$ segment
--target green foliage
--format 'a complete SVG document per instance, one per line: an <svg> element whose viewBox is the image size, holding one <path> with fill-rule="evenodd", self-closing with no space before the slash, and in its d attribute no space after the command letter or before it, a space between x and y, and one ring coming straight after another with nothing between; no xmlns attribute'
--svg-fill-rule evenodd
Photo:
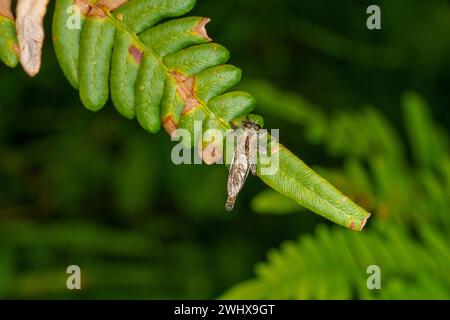
<svg viewBox="0 0 450 320"><path fill-rule="evenodd" d="M394 226L381 223L363 234L348 233L332 228L320 227L315 234L304 236L297 242L287 242L282 245L280 250L268 252L268 263L258 265L256 269L257 279L245 282L229 290L221 299L350 299L354 298L365 299L448 299L450 295L450 277L448 273L448 266L450 262L450 254L443 234L420 228L418 240L414 239L400 226ZM369 265L378 265L381 270L381 290L368 290L366 283L368 276L366 270Z"/></svg>
<svg viewBox="0 0 450 320"><path fill-rule="evenodd" d="M65 285L67 276L65 272L68 265L78 261L83 271L82 296L95 299L108 297L125 298L132 296L136 298L158 299L170 297L171 286L177 288L177 297L182 298L195 293L205 295L211 290L206 279L207 271L202 263L202 252L191 243L179 246L175 243L164 243L165 252L154 249L163 244L158 239L165 228L163 223L155 221L152 225L141 226L132 231L123 231L94 224L76 223L64 224L54 223L36 228L30 223L18 222L1 227L1 243L8 243L7 247L1 245L0 264L2 268L16 264L14 269L9 268L1 273L0 295L18 298L37 298L43 295L56 298L68 291ZM126 288L122 293L111 293L113 288ZM26 257L17 256L18 252L26 252ZM58 262L52 261L54 255L59 256ZM183 273L175 272L179 267L183 268ZM161 278L161 273L173 276ZM166 293L157 288L167 287ZM188 255L191 259L183 259L183 255ZM27 251L30 246L34 248L33 252ZM48 263L53 263L53 267L48 269ZM78 297L75 292L71 297ZM119 271L126 269L126 273ZM19 265L24 264L26 269ZM101 261L96 257L102 257ZM173 263L176 258L177 264ZM190 280L186 281L187 276Z"/></svg>
<svg viewBox="0 0 450 320"><path fill-rule="evenodd" d="M19 61L18 47L18 43L16 34L14 21L9 17L4 16L0 14L0 58L6 65L10 67L16 67Z"/></svg>
<svg viewBox="0 0 450 320"><path fill-rule="evenodd" d="M90 11L84 11L81 30L71 30L66 27L67 9L73 1L57 1L54 17L54 35L56 52L64 72L74 86L80 90L81 99L87 108L94 111L100 110L106 104L110 90L113 103L121 115L130 119L135 117L144 128L151 132L158 132L161 121L170 134L175 128L185 128L192 131L194 120L203 121L206 125L220 129L229 128L229 121L252 110L253 102L247 98L248 94L236 92L230 98L230 94L220 96L240 80L241 74L240 70L230 65L224 65L229 58L229 52L222 46L212 43L204 28L209 19L194 17L172 20L156 25L160 20L185 14L193 8L195 1L190 0L164 1L155 0L149 1L135 0L127 2L118 8L92 3ZM227 110L227 117L220 113L220 109ZM214 98L213 105L208 104ZM221 105L217 111L215 105Z"/></svg>
<svg viewBox="0 0 450 320"><path fill-rule="evenodd" d="M363 17L367 6L364 2L319 0L315 2L292 0L275 1L229 0L225 1L199 1L192 15L213 17L209 32L232 51L232 62L245 70L244 81L239 89L250 92L257 98L258 110L265 118L267 127L280 128L282 142L352 199L373 213L364 233L356 233L331 227L327 221L272 190L263 190L265 185L257 179L249 178L232 215L223 214L223 202L227 169L223 166L176 166L170 160L170 144L164 135L150 135L130 121L123 121L109 102L100 116L81 109L77 92L67 85L53 52L50 33L46 33L42 69L36 79L30 79L17 70L11 70L0 64L0 250L0 298L66 298L185 299L216 298L235 284L248 279L225 296L258 298L261 294L277 298L276 293L264 289L271 275L264 273L264 282L253 276L253 265L265 259L266 252L289 240L282 248L295 248L294 263L281 270L270 262L256 268L290 282L280 284L291 297L342 295L352 289L351 298L448 298L448 277L441 272L448 260L448 190L449 173L448 148L439 146L447 145L449 122L448 95L450 67L448 1L397 0L380 2L383 12L383 31L367 31ZM381 290L368 292L365 288L367 262L381 264ZM65 270L69 264L81 265L83 291L67 291ZM424 99L409 93L402 101L418 101L419 108L399 107L398 100L406 89L417 91ZM424 139L431 144L426 150L441 158L413 155L418 152L417 139ZM415 114L414 126L402 125L402 112ZM272 250L270 255L288 261L291 250ZM332 282L329 269L340 277L332 288L320 281L321 276ZM294 283L310 285L303 296ZM325 235L338 244L331 251ZM323 255L327 254L334 263L326 267ZM340 258L350 269L345 271L336 261ZM46 30L50 30L52 20L46 17ZM308 251L309 247L315 248L320 256ZM270 84L253 80L257 78L266 79ZM371 250L358 250L359 243ZM314 267L304 265L312 259ZM372 253L384 258L369 258ZM49 10L58 2L50 1Z"/></svg>
<svg viewBox="0 0 450 320"><path fill-rule="evenodd" d="M314 117L327 121L330 128L326 134L308 137L312 141L325 144L331 153L345 156L344 171L317 169L348 194L375 212L374 223L364 234L353 234L320 225L315 234L302 236L298 242L289 241L282 245L280 250L274 250L269 253L267 262L256 266L256 278L237 285L221 297L225 299L247 298L276 299L369 299L373 298L390 299L448 299L450 295L450 277L447 270L450 260L450 250L447 244L450 233L450 218L448 214L450 187L450 156L447 136L431 119L425 103L417 94L407 93L402 101L411 152L414 157L413 165L407 163L395 131L383 117L370 108L360 114L352 115L343 114L327 119L302 99L289 94L285 94L264 83L252 83L256 95L263 105L277 101L279 105L290 104L290 108L264 109L268 113L275 109L274 116L283 117L303 126L306 130L315 131L314 126L322 126L318 121L307 121ZM342 119L353 119L352 124L360 122L363 129L355 143L360 146L358 154L346 144L332 145L335 138L349 139L352 133L342 123ZM377 265L381 268L382 290L369 290L366 285L366 268L371 265ZM283 208L285 213L298 211L289 200L277 199L276 208ZM272 201L273 195L265 191L255 197L253 203L266 203ZM254 210L267 213L263 206L253 206ZM377 140L381 132L383 137Z"/></svg>
<svg viewBox="0 0 450 320"><path fill-rule="evenodd" d="M228 130L239 125L243 120L260 116L249 115L256 102L250 94L240 91L226 92L241 80L241 70L226 63L230 55L227 49L218 44L212 43L204 28L210 19L194 17L171 20L158 24L162 19L180 16L192 10L196 0L148 0L116 1L99 0L91 1L57 0L53 20L53 37L55 50L63 72L73 86L79 89L81 100L87 109L97 111L103 108L111 95L113 104L121 115L129 119L136 118L142 127L153 134L159 131L162 123L165 130L172 135L176 129L187 129L194 138L194 122L201 122L204 130L213 129L220 130L224 138ZM265 161L259 159L257 172L262 181L299 204L343 226L358 231L362 230L370 214L340 192L279 143L273 139L271 143L279 160L279 169L269 174L264 172ZM195 141L191 145L199 144L200 151L204 158L210 144L215 144L214 151L223 153L223 147L216 141ZM69 26L75 12L72 8L77 8L81 17L78 25Z"/></svg>
<svg viewBox="0 0 450 320"><path fill-rule="evenodd" d="M299 211L303 208L293 201L282 196L281 194L269 189L261 192L253 198L251 205L252 209L256 212L266 214L288 214Z"/></svg>

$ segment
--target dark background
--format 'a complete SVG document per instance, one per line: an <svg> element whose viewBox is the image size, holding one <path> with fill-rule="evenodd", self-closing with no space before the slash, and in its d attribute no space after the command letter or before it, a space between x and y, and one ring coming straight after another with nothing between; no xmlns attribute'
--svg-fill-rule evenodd
<svg viewBox="0 0 450 320"><path fill-rule="evenodd" d="M286 240L294 241L303 235L320 247L316 229L345 234L352 232L339 227L335 228L321 217L283 202L275 196L274 201L254 197L267 187L256 178L250 178L231 214L224 212L227 170L224 166L174 166L170 159L172 143L164 132L150 136L134 122L121 118L110 104L97 114L84 109L75 90L66 81L58 65L51 42L52 4L46 18L46 39L41 73L35 78L28 78L22 70L0 66L0 298L122 298L179 299L217 298L235 284L254 277L254 264L265 261L268 249L276 249ZM355 273L365 280L365 260L359 262L361 269L344 268L329 291L316 288L328 269L311 275L294 263L285 263L290 269L266 298L334 298L330 291L343 291L342 298L408 298L416 289L418 298L450 298L450 280L442 266L450 261L448 201L450 190L450 172L447 135L450 121L450 2L442 0L338 1L199 0L192 14L213 18L208 27L209 35L231 51L231 63L244 70L242 87L255 95L259 104L255 111L264 116L267 128L280 128L280 141L375 215L366 232L377 239L384 240L384 224L388 224L394 234L405 234L398 247L387 241L382 249L400 259L403 250L414 257L410 267L386 267L387 294L363 294L350 278ZM81 266L83 290L72 292L65 287L67 265ZM423 258L413 250L429 251L419 227L426 226L441 242L438 253ZM366 29L367 5L379 4L382 11L382 30ZM360 186L349 172L349 164L356 163L370 176L367 189ZM382 174L371 164L393 158L399 152L403 159L384 173L384 184L379 178ZM301 284L310 283L304 295L285 294L283 285ZM424 117L408 116L408 109L415 101L423 107ZM431 140L439 146L438 158L425 151ZM366 115L373 111L381 124L373 130ZM335 254L348 249L355 258L360 255L350 247L336 245ZM319 253L324 264L331 263L327 252ZM258 298L262 292L252 294L252 288L243 297ZM416 276L424 271L424 278L416 281ZM265 279L257 268L257 279ZM439 133L430 138L431 129Z"/></svg>

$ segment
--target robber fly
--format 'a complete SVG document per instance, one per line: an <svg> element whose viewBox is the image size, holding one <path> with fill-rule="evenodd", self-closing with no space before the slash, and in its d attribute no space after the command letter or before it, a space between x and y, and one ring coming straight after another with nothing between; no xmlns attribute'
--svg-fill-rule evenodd
<svg viewBox="0 0 450 320"><path fill-rule="evenodd" d="M243 121L240 128L235 129L235 133L237 133L237 142L231 163L228 177L227 188L228 196L225 207L227 211L231 211L233 209L236 199L248 176L249 172L252 172L252 175L256 175L256 168L258 136L258 131L261 129L259 125L251 121Z"/></svg>

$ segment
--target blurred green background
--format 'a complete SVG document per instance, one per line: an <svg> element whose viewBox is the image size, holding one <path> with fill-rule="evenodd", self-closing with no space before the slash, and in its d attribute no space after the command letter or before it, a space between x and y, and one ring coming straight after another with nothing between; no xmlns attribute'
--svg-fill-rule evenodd
<svg viewBox="0 0 450 320"><path fill-rule="evenodd" d="M280 141L373 214L365 231L357 233L336 226L266 189L261 180L249 178L232 214L224 212L227 170L224 166L174 166L170 159L172 143L166 134L149 135L134 122L121 118L110 104L97 114L86 110L60 70L51 45L51 13L46 18L47 37L41 73L34 79L28 78L21 69L12 70L0 65L0 298L111 298L184 299L233 298L320 299L324 298L367 299L450 298L450 158L448 138L450 123L450 2L445 0L346 1L254 0L200 0L192 14L211 17L212 21L208 26L210 36L232 52L231 62L244 70L244 79L240 87L255 95L258 102L256 111L264 116L267 128L280 128ZM66 287L66 267L72 264L80 265L82 272L82 291L69 291ZM379 4L382 11L382 30L371 31L366 28L367 5ZM382 273L381 290L369 290L366 286L368 265L379 265Z"/></svg>

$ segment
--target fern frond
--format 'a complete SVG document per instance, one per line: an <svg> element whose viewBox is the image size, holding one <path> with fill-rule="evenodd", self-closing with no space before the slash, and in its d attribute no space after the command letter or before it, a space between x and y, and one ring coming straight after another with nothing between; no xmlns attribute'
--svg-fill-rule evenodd
<svg viewBox="0 0 450 320"><path fill-rule="evenodd" d="M88 110L97 111L104 107L110 96L115 107L120 114L129 119L135 118L145 130L155 134L162 127L171 135L178 129L187 129L194 137L194 121L202 122L204 130L211 129L220 130L226 137L226 131L240 124L254 108L255 99L246 92L236 91L227 92L241 80L241 69L226 63L230 55L227 49L213 42L204 28L210 19L199 17L177 18L191 10L195 4L194 0L57 0L53 20L53 37L56 54L64 73L72 85L79 90L81 101ZM273 142L280 155L280 169L273 175L262 175L262 164L258 163L258 174L265 183L309 209L339 224L355 230L361 230L370 214L347 198L280 144ZM209 150L214 150L214 159L220 159L222 152L215 141L203 141L199 146L199 152L206 163L215 162L207 160ZM176 18L162 23L160 21L167 18Z"/></svg>
<svg viewBox="0 0 450 320"><path fill-rule="evenodd" d="M450 262L449 249L445 244L445 237L436 232L423 229L419 231L423 244L415 240L413 236L398 226L381 224L367 232L356 234L320 226L315 235L305 235L297 242L285 242L280 250L269 252L268 261L256 267L257 278L239 284L223 295L221 299L349 299L353 298L366 299L376 298L381 299L405 299L404 290L397 290L401 287L409 288L412 296L422 299L449 299L450 278L447 271ZM370 290L367 286L367 268L371 265L378 265L381 271L381 290Z"/></svg>

